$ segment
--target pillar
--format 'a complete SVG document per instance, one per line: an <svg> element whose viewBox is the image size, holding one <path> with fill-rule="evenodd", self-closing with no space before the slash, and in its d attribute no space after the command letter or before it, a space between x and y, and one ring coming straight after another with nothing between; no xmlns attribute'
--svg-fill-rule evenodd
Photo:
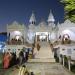
<svg viewBox="0 0 75 75"><path fill-rule="evenodd" d="M36 36L36 43L37 41L37 34Z"/></svg>
<svg viewBox="0 0 75 75"><path fill-rule="evenodd" d="M61 63L61 58L59 54L59 63Z"/></svg>
<svg viewBox="0 0 75 75"><path fill-rule="evenodd" d="M63 67L65 65L64 62L64 54L63 57Z"/></svg>
<svg viewBox="0 0 75 75"><path fill-rule="evenodd" d="M47 43L48 41L48 34L47 36Z"/></svg>
<svg viewBox="0 0 75 75"><path fill-rule="evenodd" d="M71 63L70 65L71 61L71 57L69 55L68 60L68 66L69 72L71 69Z"/></svg>

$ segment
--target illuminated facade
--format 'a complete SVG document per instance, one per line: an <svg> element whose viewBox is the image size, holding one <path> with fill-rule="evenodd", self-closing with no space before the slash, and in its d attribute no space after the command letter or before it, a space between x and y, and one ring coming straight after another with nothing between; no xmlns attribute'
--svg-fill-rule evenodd
<svg viewBox="0 0 75 75"><path fill-rule="evenodd" d="M31 43L31 44L35 42L33 41L37 42L38 40L43 41L48 41L46 42L50 41L53 42L59 40L60 35L61 37L62 38L64 34L68 34L69 35L71 40L74 40L75 36L74 32L75 24L70 22L71 21L67 20L63 23L59 24L59 22L56 26L55 24L55 20L53 15L51 11L50 12L47 22L43 21L41 22L37 25L36 26L36 21L37 21L33 12L32 14L29 21L30 24L29 24L27 28L26 25L17 23L16 21L11 24L12 25L7 25L7 32L8 40L7 40L9 44L14 44L18 45L16 44L23 45L24 45L25 42Z"/></svg>
<svg viewBox="0 0 75 75"><path fill-rule="evenodd" d="M11 24L12 25L7 25L7 36L9 37L7 41L9 42L7 43L13 44L17 42L19 44L24 44L27 40L27 42L32 43L35 41L42 40L40 39L47 41L48 42L50 40L56 40L56 30L57 32L56 28L55 23L54 25L55 20L53 15L51 11L50 12L49 16L47 22L47 23L44 21L43 21L37 25L36 24L36 19L34 14L33 12L30 18L29 23L30 23L28 27L27 28L24 24L22 25L16 22L16 21Z"/></svg>

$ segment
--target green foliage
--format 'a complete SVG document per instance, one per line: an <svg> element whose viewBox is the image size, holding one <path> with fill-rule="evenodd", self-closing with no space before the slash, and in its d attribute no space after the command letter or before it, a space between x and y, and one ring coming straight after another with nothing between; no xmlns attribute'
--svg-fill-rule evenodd
<svg viewBox="0 0 75 75"><path fill-rule="evenodd" d="M65 15L65 19L69 19L70 21L75 22L75 0L61 0L60 2L64 4Z"/></svg>

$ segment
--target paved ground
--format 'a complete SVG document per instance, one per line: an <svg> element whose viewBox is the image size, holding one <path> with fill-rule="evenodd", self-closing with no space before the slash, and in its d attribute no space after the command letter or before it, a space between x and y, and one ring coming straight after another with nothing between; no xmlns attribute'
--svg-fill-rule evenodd
<svg viewBox="0 0 75 75"><path fill-rule="evenodd" d="M74 75L66 69L61 65L57 63L28 63L26 64L27 66L29 71L33 71L35 74L36 75Z"/></svg>
<svg viewBox="0 0 75 75"><path fill-rule="evenodd" d="M13 72L15 75L18 71L17 72L18 69L14 67L7 69L0 69L0 75L13 75Z"/></svg>
<svg viewBox="0 0 75 75"><path fill-rule="evenodd" d="M75 74L73 74L69 71L63 67L63 66L58 63L25 63L25 65L26 65L28 70L30 71L28 72L34 72L35 75L75 75ZM4 75L18 75L19 69L15 68L11 68L13 69L6 71L8 72L4 72L6 73L1 75ZM0 72L0 75L2 74Z"/></svg>

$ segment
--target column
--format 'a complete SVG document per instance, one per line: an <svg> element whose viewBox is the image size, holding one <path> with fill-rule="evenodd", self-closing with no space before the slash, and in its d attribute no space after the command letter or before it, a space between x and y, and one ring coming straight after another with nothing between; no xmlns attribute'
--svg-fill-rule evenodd
<svg viewBox="0 0 75 75"><path fill-rule="evenodd" d="M63 57L63 67L65 65L64 62L64 54Z"/></svg>
<svg viewBox="0 0 75 75"><path fill-rule="evenodd" d="M8 41L8 45L9 44L11 40L10 39L10 32L8 32L7 35L8 39L7 37Z"/></svg>
<svg viewBox="0 0 75 75"><path fill-rule="evenodd" d="M69 55L68 60L68 66L69 72L71 70L71 66L70 61L71 63L71 57Z"/></svg>
<svg viewBox="0 0 75 75"><path fill-rule="evenodd" d="M37 41L37 34L36 36L36 43Z"/></svg>
<svg viewBox="0 0 75 75"><path fill-rule="evenodd" d="M59 63L61 63L61 56L59 54Z"/></svg>
<svg viewBox="0 0 75 75"><path fill-rule="evenodd" d="M48 34L47 36L47 43L48 41Z"/></svg>

